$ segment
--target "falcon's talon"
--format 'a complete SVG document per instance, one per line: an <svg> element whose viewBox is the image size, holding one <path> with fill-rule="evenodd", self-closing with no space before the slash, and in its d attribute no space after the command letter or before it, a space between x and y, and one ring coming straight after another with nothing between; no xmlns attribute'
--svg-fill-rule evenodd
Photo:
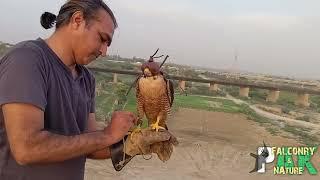
<svg viewBox="0 0 320 180"><path fill-rule="evenodd" d="M160 129L166 130L165 129L165 128L161 126L160 127L158 122L157 122L153 124L151 124L151 129L155 129L157 133L159 130Z"/></svg>

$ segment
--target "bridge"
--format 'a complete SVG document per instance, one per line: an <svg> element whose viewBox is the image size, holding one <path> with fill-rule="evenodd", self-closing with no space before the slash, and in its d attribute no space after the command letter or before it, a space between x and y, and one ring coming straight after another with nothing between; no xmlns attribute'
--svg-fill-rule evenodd
<svg viewBox="0 0 320 180"><path fill-rule="evenodd" d="M285 84L274 83L258 82L252 82L244 80L238 79L240 80L224 78L214 78L208 79L192 78L173 75L167 75L168 78L174 80L179 80L179 85L182 90L185 90L185 85L186 81L192 82L196 82L209 84L209 91L218 91L218 85L229 85L236 86L240 87L239 94L242 97L248 97L249 95L250 88L256 88L269 90L269 93L265 101L275 102L279 99L280 91L287 91L297 93L296 105L307 107L310 105L309 100L309 94L320 95L320 90L316 90L311 88L301 86L301 87L292 86ZM91 70L95 72L113 73L113 81L114 83L118 82L118 74L123 74L136 76L142 73L137 71L124 70L110 69L106 68L88 67Z"/></svg>

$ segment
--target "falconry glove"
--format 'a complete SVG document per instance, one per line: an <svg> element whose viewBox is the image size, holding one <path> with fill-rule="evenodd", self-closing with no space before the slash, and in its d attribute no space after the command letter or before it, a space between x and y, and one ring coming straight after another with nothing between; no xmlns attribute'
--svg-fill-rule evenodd
<svg viewBox="0 0 320 180"><path fill-rule="evenodd" d="M130 134L124 137L124 139L115 144L111 146L111 159L114 167L116 171L120 171L134 156L139 155L148 155L153 153L157 154L160 160L165 161L169 160L173 150L173 145L177 145L178 143L177 139L167 130L163 130L156 132L150 128L146 128L141 130L138 132Z"/></svg>

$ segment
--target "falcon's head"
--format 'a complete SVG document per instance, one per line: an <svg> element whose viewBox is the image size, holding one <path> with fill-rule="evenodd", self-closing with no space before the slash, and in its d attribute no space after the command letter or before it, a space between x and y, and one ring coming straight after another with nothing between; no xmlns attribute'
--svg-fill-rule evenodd
<svg viewBox="0 0 320 180"><path fill-rule="evenodd" d="M144 77L148 77L157 76L157 75L161 74L160 66L156 61L155 63L152 57L150 57L149 61L145 62L141 67L142 72L144 76Z"/></svg>

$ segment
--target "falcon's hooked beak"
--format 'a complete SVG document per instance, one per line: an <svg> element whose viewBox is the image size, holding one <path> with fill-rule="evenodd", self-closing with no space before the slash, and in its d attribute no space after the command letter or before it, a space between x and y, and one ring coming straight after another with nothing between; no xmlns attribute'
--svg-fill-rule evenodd
<svg viewBox="0 0 320 180"><path fill-rule="evenodd" d="M145 68L143 72L145 78L146 77L151 77L152 75L151 70L150 72L149 68Z"/></svg>

